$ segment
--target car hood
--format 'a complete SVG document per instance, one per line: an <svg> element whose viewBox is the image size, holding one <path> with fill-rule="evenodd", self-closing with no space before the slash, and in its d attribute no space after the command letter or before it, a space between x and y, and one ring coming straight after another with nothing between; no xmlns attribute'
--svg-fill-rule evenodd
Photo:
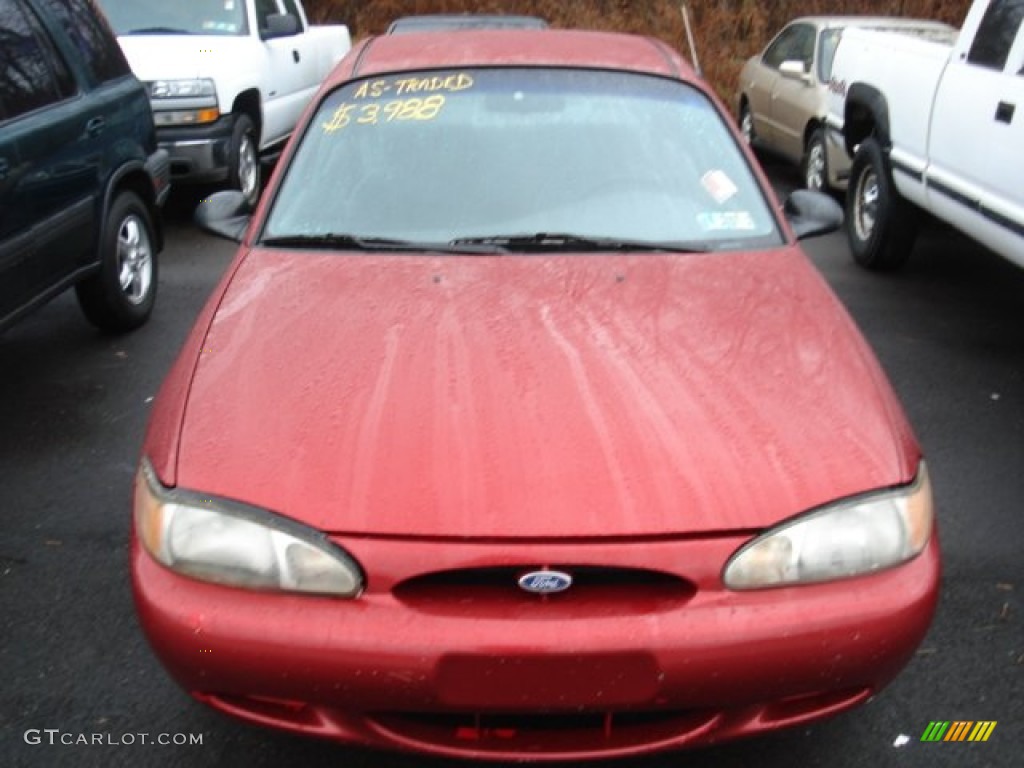
<svg viewBox="0 0 1024 768"><path fill-rule="evenodd" d="M759 529L839 497L910 480L917 452L901 411L857 331L823 281L796 248L754 254L493 256L356 255L254 250L241 262L214 316L195 369L181 432L177 477L179 486L255 504L333 533L504 538L651 536Z"/></svg>
<svg viewBox="0 0 1024 768"><path fill-rule="evenodd" d="M136 77L143 82L162 80L203 78L216 78L223 72L237 76L237 62L251 58L252 41L246 36L195 35L123 35L118 37L118 41Z"/></svg>

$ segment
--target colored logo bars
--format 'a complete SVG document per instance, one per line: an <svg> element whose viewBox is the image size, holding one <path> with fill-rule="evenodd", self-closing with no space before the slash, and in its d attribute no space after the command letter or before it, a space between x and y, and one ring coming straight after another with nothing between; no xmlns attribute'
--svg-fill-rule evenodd
<svg viewBox="0 0 1024 768"><path fill-rule="evenodd" d="M920 738L921 742L961 742L965 741L976 742L983 742L989 739L997 723L996 721L931 721Z"/></svg>

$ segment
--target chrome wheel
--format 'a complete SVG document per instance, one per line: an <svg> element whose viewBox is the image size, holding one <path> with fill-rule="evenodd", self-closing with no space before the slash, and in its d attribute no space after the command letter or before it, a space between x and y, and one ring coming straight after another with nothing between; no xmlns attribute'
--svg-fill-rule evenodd
<svg viewBox="0 0 1024 768"><path fill-rule="evenodd" d="M99 270L74 286L80 305L88 320L102 330L112 332L128 332L146 322L154 307L157 292L159 267L158 259L159 237L147 206L137 194L128 190L121 190L112 201L105 217L101 236L98 243Z"/></svg>
<svg viewBox="0 0 1024 768"><path fill-rule="evenodd" d="M130 214L121 221L117 235L117 259L118 281L122 292L127 300L133 304L139 305L147 299L153 276L153 251L145 225L136 214Z"/></svg>
<svg viewBox="0 0 1024 768"><path fill-rule="evenodd" d="M807 189L818 191L824 191L827 183L826 176L826 159L824 146L818 141L813 138L808 148L805 166L805 185Z"/></svg>
<svg viewBox="0 0 1024 768"><path fill-rule="evenodd" d="M246 198L250 200L254 199L257 186L259 182L259 177L255 144L251 133L247 132L241 136L238 148L238 180L240 190Z"/></svg>
<svg viewBox="0 0 1024 768"><path fill-rule="evenodd" d="M875 228L878 214L879 194L879 186L878 179L874 170L869 168L858 178L853 200L853 224L857 237L862 241L870 240Z"/></svg>
<svg viewBox="0 0 1024 768"><path fill-rule="evenodd" d="M741 133L747 144L751 144L754 139L754 126L752 116L748 107L744 106L741 111L740 128Z"/></svg>

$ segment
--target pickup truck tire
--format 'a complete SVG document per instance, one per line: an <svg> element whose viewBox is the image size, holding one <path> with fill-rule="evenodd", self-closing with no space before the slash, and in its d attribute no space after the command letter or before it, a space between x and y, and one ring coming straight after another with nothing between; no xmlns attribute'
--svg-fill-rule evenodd
<svg viewBox="0 0 1024 768"><path fill-rule="evenodd" d="M900 196L894 185L888 160L876 138L868 138L859 147L853 161L846 201L846 227L850 248L855 261L865 268L878 271L891 271L902 267L909 257L918 229L918 218L916 210Z"/></svg>
<svg viewBox="0 0 1024 768"><path fill-rule="evenodd" d="M823 192L827 192L829 188L828 163L824 132L819 128L813 131L806 144L802 161L802 168L805 187L810 190Z"/></svg>
<svg viewBox="0 0 1024 768"><path fill-rule="evenodd" d="M258 154L258 142L254 123L246 113L236 114L229 150L229 171L228 180L229 186L242 192L251 207L255 207L260 195L260 164Z"/></svg>
<svg viewBox="0 0 1024 768"><path fill-rule="evenodd" d="M152 311L156 299L158 270L156 255L154 229L149 211L141 199L133 192L123 191L114 198L104 224L100 242L100 269L96 274L77 284L76 294L83 313L92 324L105 331L123 332L135 329L145 323Z"/></svg>

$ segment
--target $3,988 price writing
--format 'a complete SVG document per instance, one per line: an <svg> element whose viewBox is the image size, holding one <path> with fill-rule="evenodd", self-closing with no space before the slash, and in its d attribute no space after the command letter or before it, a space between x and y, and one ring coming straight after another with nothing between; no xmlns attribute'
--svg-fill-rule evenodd
<svg viewBox="0 0 1024 768"><path fill-rule="evenodd" d="M321 123L325 133L334 133L351 125L377 125L384 122L407 121L430 121L438 116L445 103L445 95L436 94L423 98L417 97L393 100L382 103L341 103L328 121Z"/></svg>

